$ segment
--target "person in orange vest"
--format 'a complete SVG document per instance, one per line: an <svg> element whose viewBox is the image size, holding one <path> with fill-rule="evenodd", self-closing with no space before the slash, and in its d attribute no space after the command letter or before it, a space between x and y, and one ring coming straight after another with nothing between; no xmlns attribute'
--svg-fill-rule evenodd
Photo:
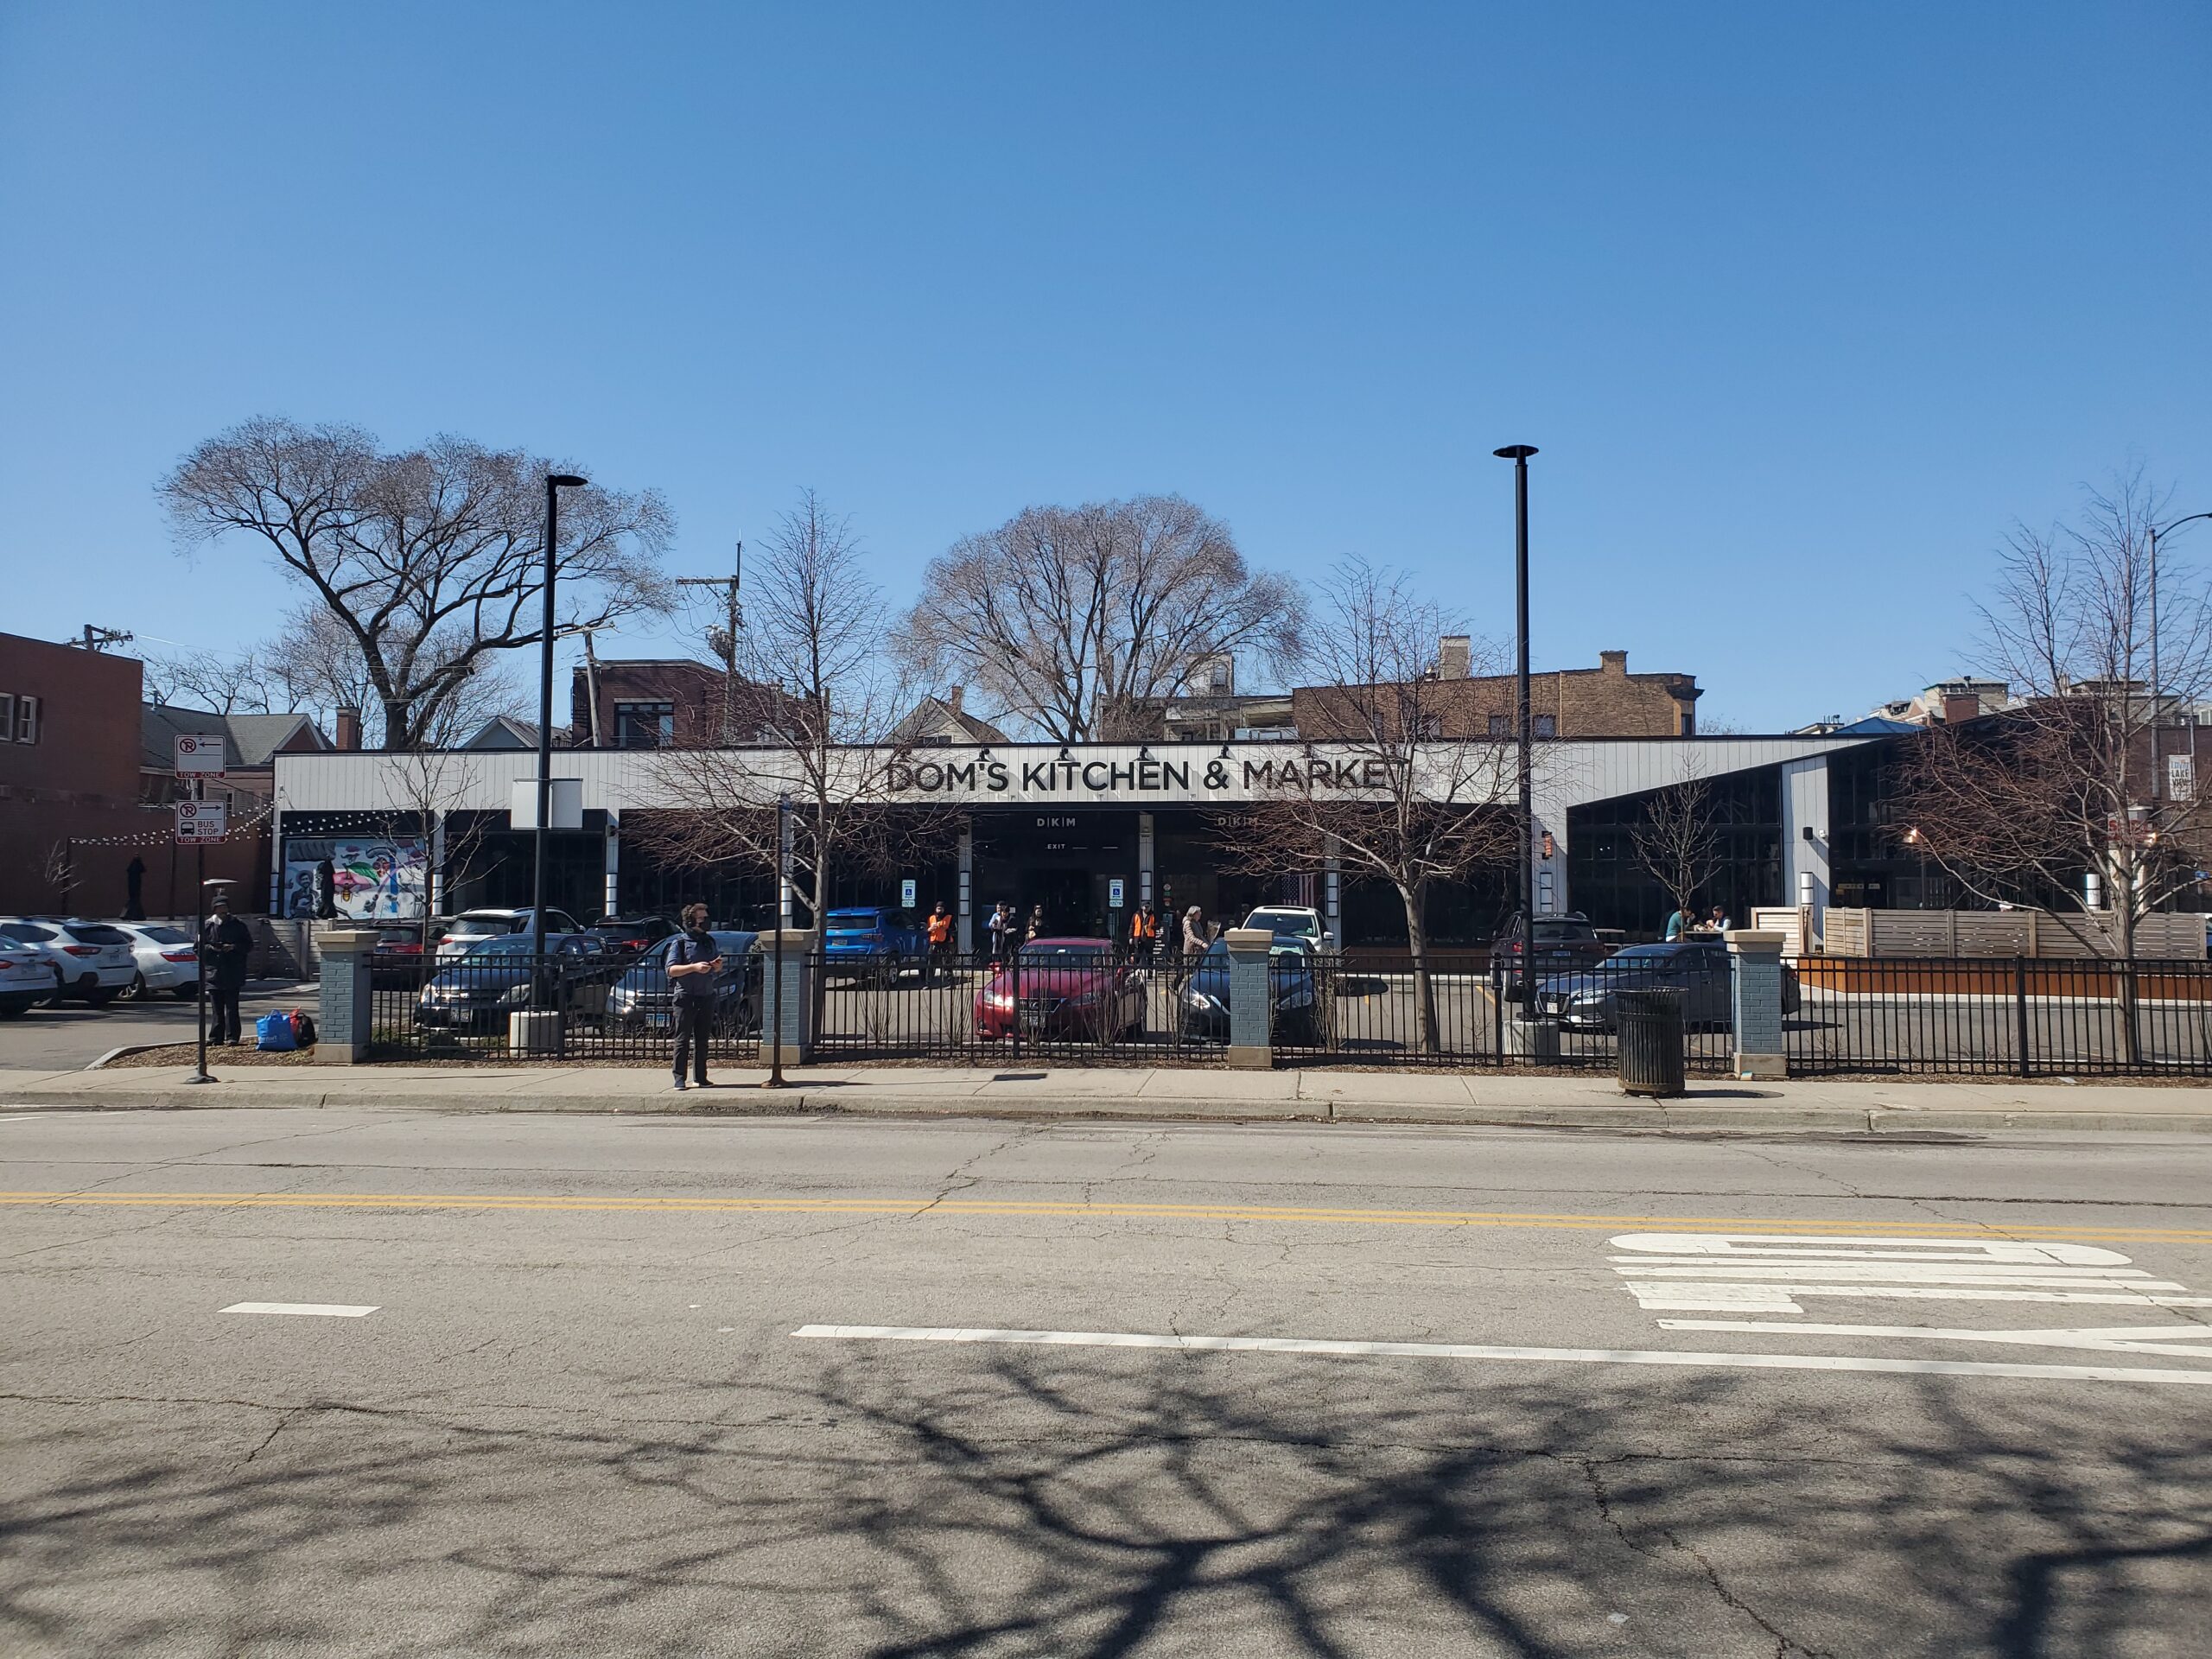
<svg viewBox="0 0 2212 1659"><path fill-rule="evenodd" d="M926 921L928 955L925 966L924 984L930 984L943 969L951 953L953 920L944 902L939 900Z"/></svg>
<svg viewBox="0 0 2212 1659"><path fill-rule="evenodd" d="M1132 918L1130 934L1130 944L1133 956L1140 962L1149 963L1155 952L1159 933L1159 918L1154 906L1148 902L1139 907Z"/></svg>

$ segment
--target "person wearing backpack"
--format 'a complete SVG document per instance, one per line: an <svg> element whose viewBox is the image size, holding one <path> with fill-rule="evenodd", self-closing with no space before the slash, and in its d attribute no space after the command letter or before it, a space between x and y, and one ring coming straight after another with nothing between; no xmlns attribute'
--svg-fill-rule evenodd
<svg viewBox="0 0 2212 1659"><path fill-rule="evenodd" d="M672 985L674 1044L673 1058L674 1090L683 1092L687 1087L687 1060L691 1066L691 1080L702 1088L713 1086L708 1076L708 1047L721 963L716 941L704 930L709 911L704 904L694 903L682 912L683 930L670 939L666 970Z"/></svg>

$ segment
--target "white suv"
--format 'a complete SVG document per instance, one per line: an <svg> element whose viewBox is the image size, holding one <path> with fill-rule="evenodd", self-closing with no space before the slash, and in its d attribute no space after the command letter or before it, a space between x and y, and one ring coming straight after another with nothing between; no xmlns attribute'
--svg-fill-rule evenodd
<svg viewBox="0 0 2212 1659"><path fill-rule="evenodd" d="M92 1007L104 1006L131 985L138 971L130 938L114 926L96 921L0 917L0 939L29 949L41 957L53 976L56 995L77 997Z"/></svg>
<svg viewBox="0 0 2212 1659"><path fill-rule="evenodd" d="M443 961L468 955L487 938L531 931L534 911L526 907L518 909L493 908L469 910L456 917L437 944L435 955ZM577 933L583 931L567 912L548 906L545 912L545 930L549 941L556 934Z"/></svg>
<svg viewBox="0 0 2212 1659"><path fill-rule="evenodd" d="M6 948L0 948L0 1017L16 1017L49 1000L55 993L54 976L43 958L29 947L9 942Z"/></svg>
<svg viewBox="0 0 2212 1659"><path fill-rule="evenodd" d="M1268 906L1253 910L1242 925L1249 929L1264 929L1275 934L1303 938L1316 951L1333 951L1337 940L1325 929L1319 912L1309 907Z"/></svg>

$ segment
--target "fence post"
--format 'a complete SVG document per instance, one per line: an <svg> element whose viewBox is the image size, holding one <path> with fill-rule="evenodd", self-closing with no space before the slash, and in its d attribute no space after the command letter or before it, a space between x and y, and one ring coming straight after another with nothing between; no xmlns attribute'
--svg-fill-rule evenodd
<svg viewBox="0 0 2212 1659"><path fill-rule="evenodd" d="M353 1065L366 1061L372 1039L374 1005L371 963L378 935L375 930L332 930L321 934L321 961L317 1020L317 1039L313 1057L315 1063Z"/></svg>
<svg viewBox="0 0 2212 1659"><path fill-rule="evenodd" d="M1251 1069L1272 1068L1272 987L1270 980L1271 930L1233 928L1224 934L1230 965L1229 981L1230 998L1228 1063L1231 1067Z"/></svg>
<svg viewBox="0 0 2212 1659"><path fill-rule="evenodd" d="M1018 1063L1021 1051L1021 1008L1020 965L1021 944L1009 937L1009 946L1007 960L1011 1004L1010 1043L1011 1058Z"/></svg>
<svg viewBox="0 0 2212 1659"><path fill-rule="evenodd" d="M781 989L766 982L775 974L777 933L772 928L756 934L753 949L765 962L761 1016L762 1028L760 1062L766 1065L779 1056L785 1066L809 1064L814 1042L814 984L822 966L816 955L819 936L814 929L790 929L781 931Z"/></svg>
<svg viewBox="0 0 2212 1659"><path fill-rule="evenodd" d="M1781 953L1786 937L1782 931L1731 929L1725 936L1731 964L1733 1050L1732 1070L1738 1077L1777 1080L1788 1075L1782 1022L1783 989Z"/></svg>
<svg viewBox="0 0 2212 1659"><path fill-rule="evenodd" d="M2031 1076L2032 1069L2030 1045L2027 990L2026 958L2016 956L2014 968L2015 1030L2018 1074L2024 1077Z"/></svg>

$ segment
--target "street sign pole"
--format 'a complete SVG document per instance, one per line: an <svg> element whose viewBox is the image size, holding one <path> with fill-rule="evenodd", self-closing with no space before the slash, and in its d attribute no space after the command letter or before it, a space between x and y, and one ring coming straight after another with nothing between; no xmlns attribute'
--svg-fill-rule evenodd
<svg viewBox="0 0 2212 1659"><path fill-rule="evenodd" d="M194 1071L183 1081L192 1085L216 1082L207 1071L207 956L205 946L206 913L205 842L195 840L196 854L194 956L196 976L196 1057ZM200 798L204 786L195 778L194 786L195 801Z"/></svg>

